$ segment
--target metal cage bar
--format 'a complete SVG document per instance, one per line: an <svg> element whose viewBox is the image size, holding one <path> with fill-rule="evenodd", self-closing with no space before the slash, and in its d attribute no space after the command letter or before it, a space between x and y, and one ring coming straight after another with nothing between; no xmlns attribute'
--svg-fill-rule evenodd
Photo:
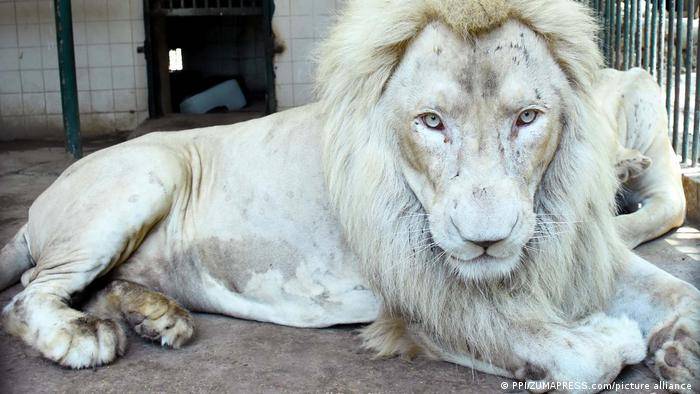
<svg viewBox="0 0 700 394"><path fill-rule="evenodd" d="M658 72L656 76L657 81L659 85L663 83L664 73L663 67L664 65L664 37L666 33L664 22L665 18L666 8L666 0L659 0L659 22L658 43L656 47L656 51Z"/></svg>
<svg viewBox="0 0 700 394"><path fill-rule="evenodd" d="M236 16L263 15L264 11L263 5L266 0L183 0L162 0L161 5L160 12L168 16L223 16L221 15Z"/></svg>
<svg viewBox="0 0 700 394"><path fill-rule="evenodd" d="M660 85L665 96L665 106L668 116L669 136L680 160L687 164L697 165L700 157L700 80L696 77L698 62L700 58L700 45L696 39L698 26L695 12L700 0L588 0L583 3L591 7L601 23L600 36L600 48L609 67L625 70L631 67L641 67L647 70Z"/></svg>
<svg viewBox="0 0 700 394"><path fill-rule="evenodd" d="M650 53L652 48L651 29L652 24L651 7L651 1L644 1L645 8L644 11L644 34L643 57L642 66L646 69L650 69L651 57Z"/></svg>
<svg viewBox="0 0 700 394"><path fill-rule="evenodd" d="M675 7L671 6L668 15L668 27L667 42L666 49L667 47L666 64L666 109L668 114L672 115L672 103L671 92L673 85L673 64L672 62L673 58L674 42L673 38L675 13Z"/></svg>
<svg viewBox="0 0 700 394"><path fill-rule="evenodd" d="M620 62L621 46L622 29L621 16L621 11L622 7L621 0L615 0L615 41L614 48L615 54L613 63L614 67L619 68L621 64Z"/></svg>
<svg viewBox="0 0 700 394"><path fill-rule="evenodd" d="M688 0L686 11L687 16L686 23L686 47L684 56L685 58L684 67L685 71L684 112L684 120L681 153L683 162L686 162L688 158L688 142L690 127L691 84L692 76L690 73L692 69L693 28L693 14L695 6L695 0Z"/></svg>
<svg viewBox="0 0 700 394"><path fill-rule="evenodd" d="M647 4L652 4L650 23L651 32L650 35L650 43L647 47L647 51L649 54L650 63L647 66L650 71L653 75L658 73L656 66L656 61L655 50L657 47L658 7L658 0L648 1L647 0ZM647 19L649 14L647 12Z"/></svg>
<svg viewBox="0 0 700 394"><path fill-rule="evenodd" d="M684 0L676 0L676 33L674 37L675 39L675 54L673 72L674 70L674 95L673 116L672 145L675 151L678 152L679 134L680 100L681 76L682 44L682 24L684 5Z"/></svg>
<svg viewBox="0 0 700 394"><path fill-rule="evenodd" d="M642 30L643 24L641 14L642 9L640 0L637 0L632 2L635 12L633 13L634 19L634 24L633 22L634 32L634 41L635 61L634 63L636 67L641 67L642 63L642 38Z"/></svg>
<svg viewBox="0 0 700 394"><path fill-rule="evenodd" d="M698 159L698 155L699 151L698 146L700 142L700 79L696 75L695 83L695 94L694 117L693 129L692 142L692 147L691 162L693 166L697 165ZM700 58L700 42L697 46L696 57L696 63Z"/></svg>
<svg viewBox="0 0 700 394"><path fill-rule="evenodd" d="M625 70L629 68L631 53L631 31L630 27L631 21L631 1L627 0L624 3L624 25L623 48L623 67Z"/></svg>

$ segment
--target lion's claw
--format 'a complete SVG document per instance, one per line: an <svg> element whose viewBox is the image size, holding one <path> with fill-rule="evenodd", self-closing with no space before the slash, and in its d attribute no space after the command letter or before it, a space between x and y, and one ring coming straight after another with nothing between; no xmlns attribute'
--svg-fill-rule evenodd
<svg viewBox="0 0 700 394"><path fill-rule="evenodd" d="M670 391L682 393L694 393L700 391L700 322L699 309L687 310L656 329L650 340L650 354L646 361L647 366L662 380L668 384Z"/></svg>

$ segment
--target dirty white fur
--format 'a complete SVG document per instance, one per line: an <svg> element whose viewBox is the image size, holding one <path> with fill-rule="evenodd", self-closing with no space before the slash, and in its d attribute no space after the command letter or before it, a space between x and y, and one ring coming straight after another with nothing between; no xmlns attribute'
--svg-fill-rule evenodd
<svg viewBox="0 0 700 394"><path fill-rule="evenodd" d="M545 239L525 255L517 274L493 280L476 281L465 287L462 279L453 275L441 257L423 246L425 239L415 231L424 227L423 207L409 188L398 166L394 126L386 123L386 115L376 108L382 92L404 54L403 50L434 17L447 22L459 15L464 25L449 26L465 37L471 37L469 18L473 2L466 2L463 9L437 7L436 3L418 1L396 2L385 8L371 1L351 2L350 8L327 42L321 55L319 91L326 115L325 168L331 197L336 205L348 239L360 256L363 271L383 300L389 314L398 313L420 321L447 345L464 351L465 342L487 355L504 346L510 320L560 321L579 318L603 306L612 291L614 275L628 254L616 235L611 215L617 183L610 166L613 149L599 142L611 140L610 128L594 127L595 112L588 90L601 59L594 42L588 39L594 30L593 20L575 3L554 1L515 1L493 6L500 8L490 26L500 25L506 16L522 21L536 32L547 37L553 55L575 91L568 99L569 111L557 153L539 183L533 212L554 217L539 224L543 231L556 235ZM376 32L381 25L386 31Z"/></svg>
<svg viewBox="0 0 700 394"><path fill-rule="evenodd" d="M663 94L651 75L643 69L634 68L624 72L610 69L601 70L598 74L592 91L605 121L609 122L615 133L620 146L617 160L620 168L630 169L623 174L622 196L623 208L634 212L618 216L615 220L618 231L628 246L633 248L644 242L655 238L682 224L684 220L686 203L682 182L680 166L668 135L668 119L663 100Z"/></svg>
<svg viewBox="0 0 700 394"><path fill-rule="evenodd" d="M3 310L5 328L56 362L79 369L108 363L120 354L121 341L102 342L86 322L112 327L112 323L101 316L77 311L69 304L71 296L102 276L128 281L164 293L190 309L299 327L324 327L336 324L370 322L378 315L378 302L357 271L355 255L348 249L326 197L319 156L319 128L311 126L318 114L314 105L242 124L176 133L154 133L96 153L74 164L31 205L28 225L15 238L29 242L11 242L2 251L0 265L14 265L28 270L21 276L25 288ZM155 321L150 328L164 345L175 343L164 324ZM75 348L83 342L69 340L77 335L105 351ZM66 343L51 340L56 333L66 331ZM81 360L65 355L82 354ZM71 192L82 187L84 194ZM31 259L26 258L31 244Z"/></svg>
<svg viewBox="0 0 700 394"><path fill-rule="evenodd" d="M96 153L70 167L31 207L27 229L22 231L31 246L31 259L0 260L0 267L37 265L26 276L26 286L2 312L6 329L59 363L65 354L79 354L84 358L66 366L104 365L118 355L121 342L102 340L85 327L93 316L71 308L70 297L100 277L116 278L164 293L190 309L304 327L373 321L379 314L377 296L383 304L383 315L365 331L366 344L384 354L418 351L489 372L531 381L576 379L609 383L623 365L639 362L653 338L661 344L650 356L660 360L655 372L671 382L689 382L698 364L690 354L698 335L686 328L697 318L697 290L676 279L648 269L649 263L634 258L617 235L612 217L617 183L612 165L615 152L612 131L600 121L589 91L600 59L593 37L594 22L577 2L568 1L353 0L322 51L318 87L320 103L236 125L146 136ZM69 335L78 334L106 349L99 354L49 341L58 328ZM420 121L422 111L440 112L446 125L444 133L428 129ZM542 114L532 125L514 127L523 107L533 104ZM20 242L7 245L0 256L27 256L27 246ZM645 291L655 308L638 308L628 300L644 299ZM670 356L680 353L683 363Z"/></svg>
<svg viewBox="0 0 700 394"><path fill-rule="evenodd" d="M613 131L600 119L590 89L601 60L594 41L595 24L583 7L568 1L451 2L409 1L382 2L358 1L352 2L320 52L318 90L326 119L324 165L331 198L338 210L348 240L360 257L361 269L385 305L382 320L405 319L417 332L410 335L418 344L424 336L437 344L441 358L453 353L489 363L514 372L530 361L544 367L559 355L558 366L546 371L549 378L580 376L612 379L619 368L600 359L592 360L580 352L558 353L543 350L564 345L565 339L591 338L592 342L576 344L577 349L595 349L599 354L621 363L639 362L643 349L638 328L626 318L598 317L607 323L587 330L589 322L578 320L604 308L618 285L617 275L631 258L617 233L612 216L617 183L610 165L615 156ZM562 90L571 89L571 95L564 98L568 109L556 153L536 186L532 211L544 219L536 224L541 233L550 234L524 250L520 264L494 268L485 264L455 270L446 257L445 240L426 238L428 229L435 236L430 204L435 204L435 193L425 193L431 182L411 182L401 158L397 136L405 126L390 123L397 118L386 113L384 103L410 96L409 88L392 90L392 82L396 80L421 31L432 22L439 21L468 42L479 41L484 30L494 29L509 19L517 20L543 39L568 83ZM401 351L405 342L384 340L390 333L370 327L365 334L367 345L384 354ZM676 282L677 291L697 297L697 290ZM443 179L430 179L436 191L449 187ZM545 69L537 74L549 78L557 73ZM578 356L590 361L584 366L573 362ZM475 167L477 175L489 179L481 167ZM590 336L569 335L580 330L589 331ZM485 209L481 215L499 214ZM426 80L435 80L434 75L426 74ZM448 99L464 99L447 94ZM546 337L547 344L536 345ZM472 194L467 187L462 195ZM512 333L525 332L520 338ZM490 231L483 227L472 230Z"/></svg>

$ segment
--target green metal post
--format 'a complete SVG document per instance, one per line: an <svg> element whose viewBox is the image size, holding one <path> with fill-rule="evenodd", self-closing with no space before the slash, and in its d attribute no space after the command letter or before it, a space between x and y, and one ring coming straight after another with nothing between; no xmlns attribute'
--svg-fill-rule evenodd
<svg viewBox="0 0 700 394"><path fill-rule="evenodd" d="M58 57L64 128L66 136L66 149L77 159L82 158L82 144L80 130L79 108L78 99L75 64L71 6L71 0L54 0L55 13Z"/></svg>
<svg viewBox="0 0 700 394"><path fill-rule="evenodd" d="M660 86L663 82L664 58L664 47L665 39L664 41L665 28L664 24L665 12L665 0L660 0L659 7L659 14L658 18L659 22L659 27L657 33L658 38L657 55L657 79Z"/></svg>
<svg viewBox="0 0 700 394"><path fill-rule="evenodd" d="M695 166L698 164L698 156L700 153L698 149L700 144L700 78L696 77L695 94L694 117L693 129L692 144L692 150L691 157L692 165ZM696 55L696 59L700 59L700 43L698 44Z"/></svg>
<svg viewBox="0 0 700 394"><path fill-rule="evenodd" d="M644 1L645 6L644 15L644 34L643 67L652 74L653 72L651 62L652 57L650 53L653 49L652 45L651 32L652 25L651 6L651 0Z"/></svg>
<svg viewBox="0 0 700 394"><path fill-rule="evenodd" d="M612 0L605 0L605 8L606 24L605 35L606 63L608 67L612 67L612 47L614 19Z"/></svg>
<svg viewBox="0 0 700 394"><path fill-rule="evenodd" d="M686 12L687 13L686 26L686 41L685 60L684 64L685 70L684 120L681 153L683 162L686 162L688 158L688 149L690 125L691 84L691 76L693 45L693 37L692 33L693 27L693 13L695 8L695 4L694 0L688 0Z"/></svg>
<svg viewBox="0 0 700 394"><path fill-rule="evenodd" d="M666 107L667 113L670 118L672 113L671 102L672 104L671 92L673 84L673 73L674 29L675 10L676 8L675 4L673 4L673 0L669 0L670 4L668 15L668 29L666 63Z"/></svg>
<svg viewBox="0 0 700 394"><path fill-rule="evenodd" d="M630 24L632 20L632 2L628 0L625 3L625 34L622 38L622 42L624 53L622 57L622 67L624 71L630 68L630 57L632 57L632 37L631 33Z"/></svg>
<svg viewBox="0 0 700 394"><path fill-rule="evenodd" d="M642 67L642 59L643 35L642 6L640 0L636 0L635 4L634 2L636 12L634 13L635 21L635 60L635 67Z"/></svg>
<svg viewBox="0 0 700 394"><path fill-rule="evenodd" d="M620 0L616 0L615 3L616 4L615 11L616 15L615 16L615 61L613 67L619 69L621 65L620 59L621 53L621 48L620 46L622 33L621 10L622 5Z"/></svg>
<svg viewBox="0 0 700 394"><path fill-rule="evenodd" d="M679 128L681 99L680 95L681 83L682 40L682 22L684 10L684 0L676 0L676 24L675 45L674 74L674 90L673 115L672 145L675 152L679 152Z"/></svg>
<svg viewBox="0 0 700 394"><path fill-rule="evenodd" d="M638 0L627 0L631 3L630 7L630 55L629 66L632 67L636 66L637 60L637 48L639 41L639 37L637 31L639 24L639 20L637 19L638 13Z"/></svg>
<svg viewBox="0 0 700 394"><path fill-rule="evenodd" d="M606 53L607 51L607 38L606 40L607 31L606 27L607 21L607 16L606 9L605 0L598 0L596 6L595 10L598 21L602 29L599 35L600 40L599 41L599 47L601 52L606 59L607 57Z"/></svg>
<svg viewBox="0 0 700 394"><path fill-rule="evenodd" d="M272 20L275 8L273 0L263 0L263 26L266 37L265 47L266 77L266 86L267 90L266 99L266 113L269 114L277 111L277 102L275 88L275 77L273 60L274 56L274 43L272 39L273 34L272 29Z"/></svg>
<svg viewBox="0 0 700 394"><path fill-rule="evenodd" d="M651 24L651 37L649 46L646 48L649 54L650 60L649 64L650 72L658 78L658 74L656 72L656 59L655 52L657 45L657 31L658 23L657 25L658 6L658 0L654 0L652 7Z"/></svg>

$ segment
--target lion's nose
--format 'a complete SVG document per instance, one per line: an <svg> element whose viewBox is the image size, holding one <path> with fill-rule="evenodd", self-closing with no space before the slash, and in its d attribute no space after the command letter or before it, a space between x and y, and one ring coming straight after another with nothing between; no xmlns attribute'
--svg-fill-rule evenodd
<svg viewBox="0 0 700 394"><path fill-rule="evenodd" d="M485 250L486 250L491 246L507 238L509 236L499 236L489 239L478 239L475 237L471 237L467 236L457 224L452 217L451 219L452 225L461 239L465 242L480 246Z"/></svg>
<svg viewBox="0 0 700 394"><path fill-rule="evenodd" d="M492 245L497 243L501 241L506 238L502 238L504 239L492 240L475 241L469 240L465 240L467 241L477 245L481 247L485 250L489 248Z"/></svg>
<svg viewBox="0 0 700 394"><path fill-rule="evenodd" d="M502 241L510 236L510 233L514 230L511 228L506 231L501 231L500 234L483 234L480 236L476 234L470 234L464 231L465 230L456 224L454 218L450 218L453 226L459 236L464 243L480 246L486 251L490 247Z"/></svg>

